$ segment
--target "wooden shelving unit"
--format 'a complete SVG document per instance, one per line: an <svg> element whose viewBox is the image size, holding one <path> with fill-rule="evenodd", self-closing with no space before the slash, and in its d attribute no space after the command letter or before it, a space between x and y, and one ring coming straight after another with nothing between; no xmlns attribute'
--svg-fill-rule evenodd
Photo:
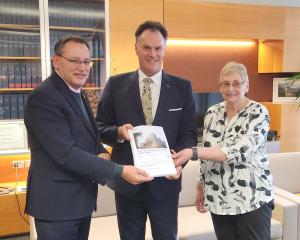
<svg viewBox="0 0 300 240"><path fill-rule="evenodd" d="M105 33L105 30L103 29L89 28L73 27L57 26L49 26L49 29L52 30L56 30L71 31L75 31L88 32L92 32Z"/></svg>

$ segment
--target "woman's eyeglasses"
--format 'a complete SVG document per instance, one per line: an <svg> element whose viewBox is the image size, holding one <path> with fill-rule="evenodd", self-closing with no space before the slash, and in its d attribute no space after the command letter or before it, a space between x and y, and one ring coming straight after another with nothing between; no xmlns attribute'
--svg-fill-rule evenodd
<svg viewBox="0 0 300 240"><path fill-rule="evenodd" d="M221 88L227 89L231 86L235 89L240 89L245 82L245 81L240 82L236 81L232 83L225 81L224 82L220 82L220 84L219 84Z"/></svg>

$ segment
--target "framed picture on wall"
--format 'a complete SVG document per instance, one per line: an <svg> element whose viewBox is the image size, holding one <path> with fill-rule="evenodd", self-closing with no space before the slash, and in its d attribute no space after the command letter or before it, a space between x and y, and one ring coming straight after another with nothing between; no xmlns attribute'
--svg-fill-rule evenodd
<svg viewBox="0 0 300 240"><path fill-rule="evenodd" d="M297 92L299 92L300 90L300 81L295 81L293 84L293 80L285 80L288 78L273 78L273 102L284 102L295 103L297 98Z"/></svg>

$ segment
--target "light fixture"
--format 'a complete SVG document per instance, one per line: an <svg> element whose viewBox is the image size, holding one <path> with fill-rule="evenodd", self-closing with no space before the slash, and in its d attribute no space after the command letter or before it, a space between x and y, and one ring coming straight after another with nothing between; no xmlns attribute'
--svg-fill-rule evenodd
<svg viewBox="0 0 300 240"><path fill-rule="evenodd" d="M255 42L251 40L230 40L210 39L180 39L172 38L167 41L167 45L175 45L194 46L198 46L196 45L203 46L251 46L255 44Z"/></svg>

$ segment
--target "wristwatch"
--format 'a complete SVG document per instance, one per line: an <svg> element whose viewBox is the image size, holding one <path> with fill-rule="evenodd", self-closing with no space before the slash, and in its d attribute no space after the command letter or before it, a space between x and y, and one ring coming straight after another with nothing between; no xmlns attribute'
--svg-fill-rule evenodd
<svg viewBox="0 0 300 240"><path fill-rule="evenodd" d="M199 159L198 155L198 151L197 147L193 147L191 148L192 150L192 155L191 160L194 161L198 160Z"/></svg>

